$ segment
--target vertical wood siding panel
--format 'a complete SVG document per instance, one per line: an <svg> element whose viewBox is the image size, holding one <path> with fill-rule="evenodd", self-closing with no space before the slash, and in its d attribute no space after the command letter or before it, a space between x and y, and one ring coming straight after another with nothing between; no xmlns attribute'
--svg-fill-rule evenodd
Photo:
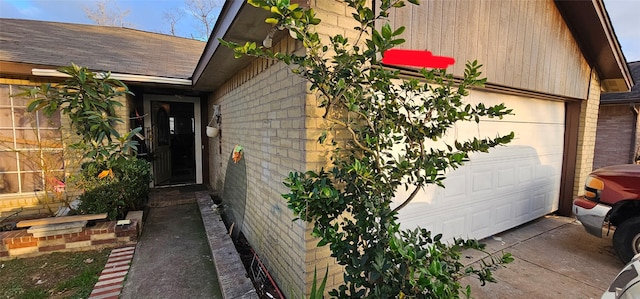
<svg viewBox="0 0 640 299"><path fill-rule="evenodd" d="M479 43L480 34L479 36L480 26L480 8L481 4L480 1L463 1L465 8L468 12L467 17L467 22L468 26L466 32L466 37L465 35L466 42L465 51L466 55L460 59L456 58L457 64L461 65L463 70L467 61L479 60Z"/></svg>
<svg viewBox="0 0 640 299"><path fill-rule="evenodd" d="M456 1L444 1L443 5L442 20L441 49L440 47L441 53L438 55L449 56L453 56L454 52L455 43L456 35L455 37L456 17Z"/></svg>
<svg viewBox="0 0 640 299"><path fill-rule="evenodd" d="M542 24L545 24L546 33L544 36L545 54L543 62L544 70L543 76L540 76L541 82L541 86L544 90L553 91L553 88L550 73L552 70L553 61L554 57L554 52L555 43L554 45L555 33L553 19L553 17L549 10L554 10L553 3L545 2L545 15L544 13L545 22Z"/></svg>
<svg viewBox="0 0 640 299"><path fill-rule="evenodd" d="M527 8L528 2L518 2L517 15L517 23L515 43L515 49L514 53L515 55L513 63L516 72L513 77L513 82L511 83L515 86L522 86L523 78L526 71L525 64L522 63L524 54L526 48L525 41L525 31L527 27L527 22L526 18L527 14Z"/></svg>
<svg viewBox="0 0 640 299"><path fill-rule="evenodd" d="M531 73L530 62L532 50L532 38L535 27L533 13L535 10L535 1L526 1L522 10L523 14L521 17L523 20L522 26L524 27L524 31L522 33L523 42L522 47L522 55L521 59L518 63L522 64L523 68L522 69L520 85L525 88L529 88L529 80L531 77Z"/></svg>
<svg viewBox="0 0 640 299"><path fill-rule="evenodd" d="M406 48L432 51L434 55L453 56L457 63L449 70L458 75L462 75L465 62L476 59L485 66L483 71L490 82L525 89L575 97L585 94L587 83L588 67L570 32L552 0L529 0L525 1L503 0L432 0L424 2L420 5L401 8L392 12L390 20L394 28L401 26L408 27L403 36L408 42L401 47Z"/></svg>
<svg viewBox="0 0 640 299"><path fill-rule="evenodd" d="M471 38L469 31L471 29L471 25L468 21L468 6L465 4L469 1L462 0L452 1L450 2L455 2L455 21L450 24L454 29L453 50L450 57L454 57L457 63L450 67L450 71L457 75L463 76L464 64L470 55L468 54L476 49L467 47L467 40Z"/></svg>
<svg viewBox="0 0 640 299"><path fill-rule="evenodd" d="M550 16L552 19L553 28L557 28L559 30L553 30L551 45L555 45L561 49L552 52L551 55L550 74L554 74L553 76L549 75L549 89L556 93L560 92L559 83L566 79L566 69L561 62L565 52L564 49L566 49L564 40L561 39L561 33L564 23L555 6L550 6Z"/></svg>
<svg viewBox="0 0 640 299"><path fill-rule="evenodd" d="M545 13L544 15L545 21L543 24L545 24L546 34L544 35L545 39L544 43L545 47L545 54L542 61L544 68L542 75L540 75L541 83L539 90L543 90L552 91L552 87L550 81L551 77L555 77L551 74L552 68L551 69L554 52L554 47L558 46L554 44L554 40L555 32L558 28L553 27L553 17L550 11L555 9L554 4L550 2L546 2Z"/></svg>
<svg viewBox="0 0 640 299"><path fill-rule="evenodd" d="M411 28L411 23L412 7L402 7L404 8L395 9L394 13L395 15L394 22L391 27L393 31L394 30L402 26L406 27L407 29ZM402 34L406 37L407 42L399 46L399 48L411 49L415 49L415 41L420 39L420 33L424 31L423 26L413 28L413 30L405 30L406 34Z"/></svg>
<svg viewBox="0 0 640 299"><path fill-rule="evenodd" d="M535 19L535 23L536 31L533 37L534 48L534 52L531 58L530 66L533 70L532 74L531 87L532 90L540 90L541 84L539 79L544 69L541 58L544 57L545 44L543 40L545 33L543 24L544 20L542 17L544 14L544 2L536 2Z"/></svg>
<svg viewBox="0 0 640 299"><path fill-rule="evenodd" d="M577 66L576 64L570 73L567 84L567 88L570 93L574 95L580 95L580 89L583 83L587 81L579 76L585 72L584 64L584 60L581 55L579 47L572 42L572 50L570 54L572 58L572 63L574 60L579 62ZM570 34L569 36L573 42L573 38Z"/></svg>
<svg viewBox="0 0 640 299"><path fill-rule="evenodd" d="M561 69L560 73L561 77L558 81L557 90L561 92L568 90L568 86L567 82L570 80L570 76L576 69L579 65L574 65L576 61L575 57L571 57L572 52L572 47L571 43L572 39L566 30L560 33L560 39L562 42L564 50L565 48L568 51L563 51L558 64Z"/></svg>
<svg viewBox="0 0 640 299"><path fill-rule="evenodd" d="M517 77L522 67L523 66L515 63L516 52L521 50L521 45L516 43L517 39L518 25L519 25L518 12L520 1L508 1L501 4L508 7L508 25L506 25L507 31L507 35L505 40L506 48L507 49L504 58L506 61L506 65L504 69L505 75L503 83L504 85L513 86L517 86L515 83Z"/></svg>
<svg viewBox="0 0 640 299"><path fill-rule="evenodd" d="M576 94L580 95L579 98L586 98L588 94L588 87L590 83L590 78L591 77L587 78L584 76L582 76L578 78L573 82L580 82L583 84L575 84L576 86ZM587 61L582 57L581 56L582 64L582 73L590 74L591 70L591 68ZM579 53L579 48L578 51Z"/></svg>
<svg viewBox="0 0 640 299"><path fill-rule="evenodd" d="M488 35L488 39L487 43L489 47L488 49L487 74L490 79L490 82L499 82L500 78L499 79L500 68L498 62L499 52L498 54L499 38L499 32L498 30L500 22L500 9L499 5L495 5L495 2L491 1L486 1L489 2L489 12L488 16L489 22Z"/></svg>
<svg viewBox="0 0 640 299"><path fill-rule="evenodd" d="M567 81L567 74L568 70L567 68L572 66L567 64L567 60L569 60L569 57L567 57L567 53L570 52L571 46L568 41L564 31L558 30L558 36L557 34L558 43L562 48L567 50L565 51L557 51L558 53L556 63L556 67L560 69L558 69L558 80L555 81L554 89L557 92L561 92L566 88L564 88ZM558 16L559 17L558 24L561 26L563 23L562 17Z"/></svg>
<svg viewBox="0 0 640 299"><path fill-rule="evenodd" d="M426 2L418 6L412 5L411 25L405 29L407 31L411 31L411 44L413 45L413 49L422 50L432 50L428 48L428 38L429 30L431 29L428 25L428 14L429 6Z"/></svg>
<svg viewBox="0 0 640 299"><path fill-rule="evenodd" d="M490 81L494 80L489 75L488 71L490 68L488 67L489 59L489 50L492 44L489 40L489 33L491 29L490 24L490 0L480 0L479 3L479 17L478 36L478 40L477 57L476 57L483 66L482 70Z"/></svg>
<svg viewBox="0 0 640 299"><path fill-rule="evenodd" d="M428 46L431 51L436 55L442 55L441 41L442 29L443 3L440 1L428 1L428 13L427 28L430 28L430 32L427 36L428 40Z"/></svg>
<svg viewBox="0 0 640 299"><path fill-rule="evenodd" d="M498 30L498 53L497 63L498 71L497 69L498 76L496 77L497 83L507 85L508 77L506 73L512 66L508 63L509 57L511 54L509 50L509 41L510 27L512 27L512 21L510 15L510 1L501 1L499 4L499 8L500 12Z"/></svg>

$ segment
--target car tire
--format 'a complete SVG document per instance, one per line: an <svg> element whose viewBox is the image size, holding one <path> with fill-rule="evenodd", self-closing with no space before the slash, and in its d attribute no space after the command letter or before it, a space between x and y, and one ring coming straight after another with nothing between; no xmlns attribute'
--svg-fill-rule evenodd
<svg viewBox="0 0 640 299"><path fill-rule="evenodd" d="M640 217L636 217L628 219L618 226L616 228L613 238L613 246L620 260L625 264L629 262L634 255L640 252Z"/></svg>

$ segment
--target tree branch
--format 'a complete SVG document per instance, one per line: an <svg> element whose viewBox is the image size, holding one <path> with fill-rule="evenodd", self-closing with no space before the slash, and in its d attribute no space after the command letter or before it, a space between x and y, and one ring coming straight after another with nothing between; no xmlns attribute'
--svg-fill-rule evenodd
<svg viewBox="0 0 640 299"><path fill-rule="evenodd" d="M393 209L392 213L396 213L397 212L401 209L405 207L407 205L414 199L421 187L420 186L416 186L416 187L412 192L408 198L400 205L397 207Z"/></svg>

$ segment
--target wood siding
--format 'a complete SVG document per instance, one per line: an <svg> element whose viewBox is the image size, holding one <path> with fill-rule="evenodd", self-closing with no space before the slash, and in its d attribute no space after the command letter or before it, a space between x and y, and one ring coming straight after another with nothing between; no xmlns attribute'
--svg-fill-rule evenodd
<svg viewBox="0 0 640 299"><path fill-rule="evenodd" d="M589 67L565 22L552 0L511 1L507 0L428 0L417 6L411 5L392 11L389 20L393 27L405 26L407 29L403 35L407 42L399 47L407 49L429 50L435 55L450 56L456 58L456 64L449 69L455 74L462 76L465 62L477 60L484 65L483 71L490 83L566 97L586 99L589 80Z"/></svg>

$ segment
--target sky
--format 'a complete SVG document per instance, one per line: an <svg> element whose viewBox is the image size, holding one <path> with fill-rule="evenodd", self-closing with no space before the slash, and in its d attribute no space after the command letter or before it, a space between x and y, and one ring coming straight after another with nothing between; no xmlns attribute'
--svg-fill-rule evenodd
<svg viewBox="0 0 640 299"><path fill-rule="evenodd" d="M15 18L75 23L90 24L94 23L84 14L83 7L94 8L96 0L0 0L0 18ZM640 61L640 0L604 0L604 2L623 52L628 62ZM146 31L169 33L169 25L163 18L164 13L169 11L186 10L185 0L117 0L117 4L121 11L129 10L130 12L126 19L134 28ZM197 34L193 33L195 25L185 16L178 24L176 34L181 36L190 37ZM223 0L215 0L220 4ZM219 14L219 8L215 11Z"/></svg>
<svg viewBox="0 0 640 299"><path fill-rule="evenodd" d="M0 0L0 18L9 18L26 19L85 24L95 24L85 14L84 8L95 9L97 0ZM169 34L171 28L163 17L164 12L179 11L186 11L185 0L110 0L116 4L120 11L130 11L125 20L129 27L141 30ZM197 35L194 29L196 25L185 15L178 23L176 35L192 38L192 34ZM223 0L214 0L220 6L215 10L215 14L219 13L222 6Z"/></svg>

